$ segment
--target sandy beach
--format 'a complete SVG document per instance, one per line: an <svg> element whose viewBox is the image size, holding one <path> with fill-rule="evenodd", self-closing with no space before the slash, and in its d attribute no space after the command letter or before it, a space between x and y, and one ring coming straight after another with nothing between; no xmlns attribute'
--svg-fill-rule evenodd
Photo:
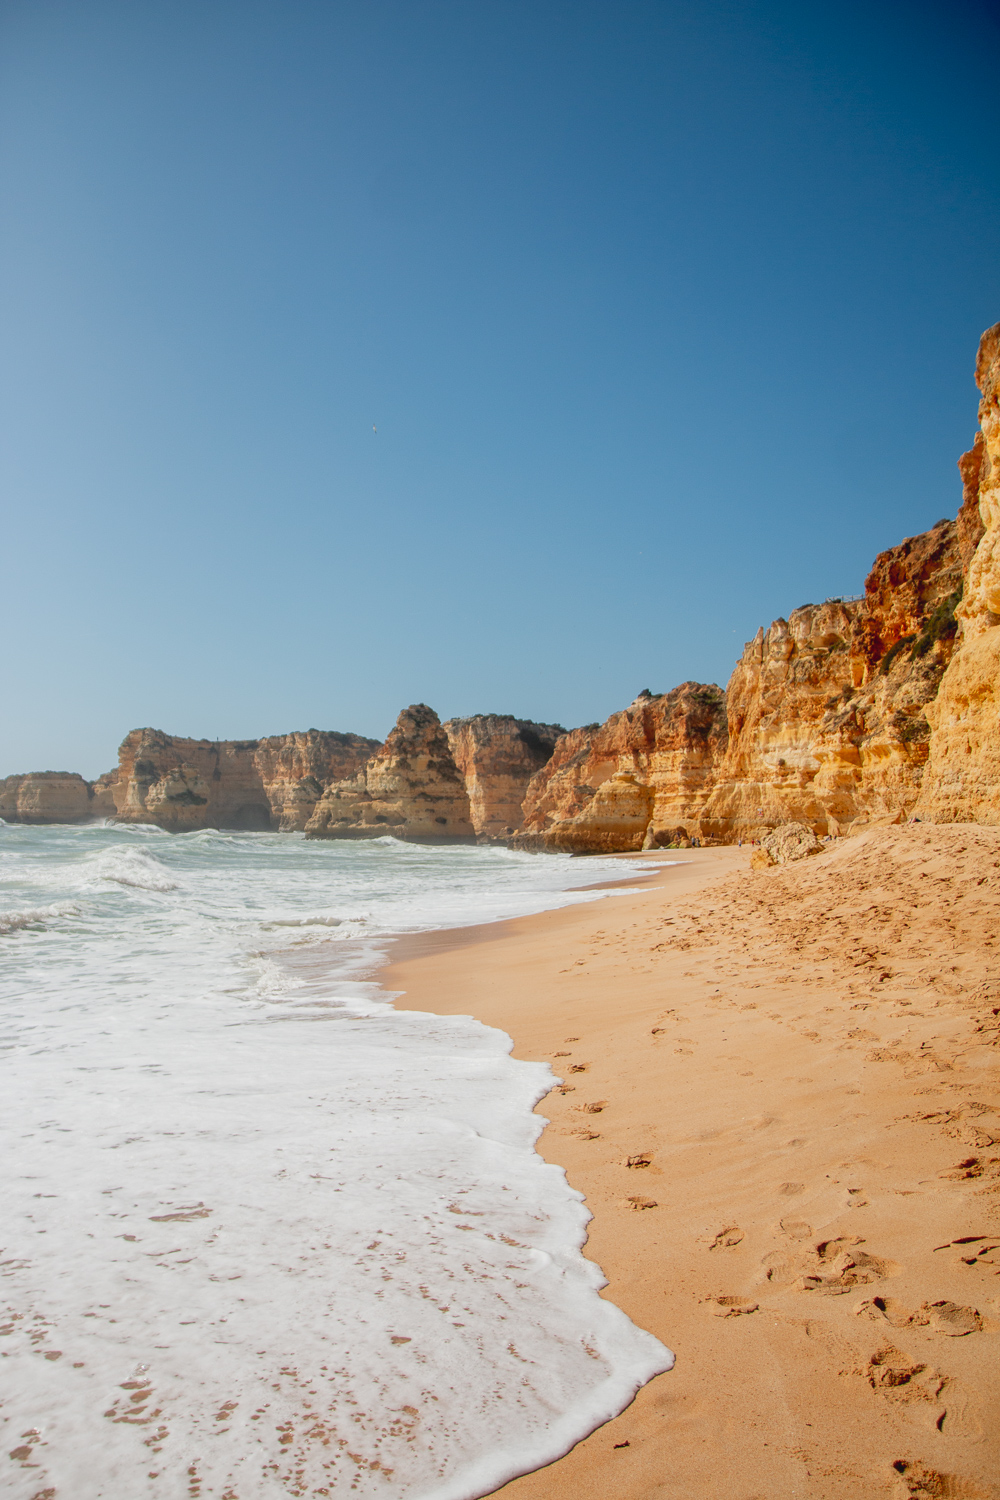
<svg viewBox="0 0 1000 1500"><path fill-rule="evenodd" d="M676 1351L676 1369L647 1385L628 1409L555 1464L504 1486L509 1500L777 1500L909 1496L988 1500L1000 1471L1000 987L995 956L1000 925L1000 829L970 825L873 828L811 859L770 871L750 871L748 848L699 849L635 857L662 867L648 880L598 902L454 934L402 940L379 978L405 1008L472 1015L511 1034L516 1057L549 1060L563 1082L538 1108L550 1122L538 1146L584 1194L594 1215L587 1250L610 1278L605 1294Z"/></svg>

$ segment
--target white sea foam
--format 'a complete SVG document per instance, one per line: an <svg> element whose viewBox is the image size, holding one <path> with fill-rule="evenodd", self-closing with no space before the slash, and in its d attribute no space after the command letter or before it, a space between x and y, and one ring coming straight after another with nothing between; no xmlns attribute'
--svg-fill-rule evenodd
<svg viewBox="0 0 1000 1500"><path fill-rule="evenodd" d="M490 849L308 843L294 836L213 833L159 838L154 858L131 828L52 829L4 828L0 903L23 915L38 890L49 895L48 919L6 930L2 958L5 1281L9 1310L0 1425L10 1462L5 1495L24 1500L50 1490L74 1500L182 1500L195 1488L214 1500L350 1493L367 1500L467 1500L558 1456L672 1361L668 1351L597 1294L604 1278L580 1253L589 1216L579 1193L532 1149L541 1123L531 1109L555 1081L547 1065L512 1061L509 1038L472 1020L394 1010L368 975L377 934L508 916L597 895L564 888L623 871L609 862L542 859Z"/></svg>
<svg viewBox="0 0 1000 1500"><path fill-rule="evenodd" d="M22 929L43 927L53 919L78 914L79 908L72 902L39 907L30 907L0 912L0 934L8 934Z"/></svg>
<svg viewBox="0 0 1000 1500"><path fill-rule="evenodd" d="M159 892L165 892L177 889L178 881L171 879L158 859L144 850L132 848L114 848L103 851L94 861L94 878L138 889Z"/></svg>

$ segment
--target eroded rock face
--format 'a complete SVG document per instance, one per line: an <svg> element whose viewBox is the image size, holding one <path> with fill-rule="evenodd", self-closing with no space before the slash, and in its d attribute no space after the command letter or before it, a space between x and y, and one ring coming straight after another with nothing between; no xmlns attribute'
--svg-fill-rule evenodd
<svg viewBox="0 0 1000 1500"><path fill-rule="evenodd" d="M566 733L562 726L519 720L507 715L477 715L449 720L443 725L455 763L465 782L473 827L480 840L506 839L521 826L524 800L531 777L550 761L556 741Z"/></svg>
<svg viewBox="0 0 1000 1500"><path fill-rule="evenodd" d="M533 777L525 797L522 832L514 842L520 848L571 848L580 853L641 848L647 831L645 826L635 843L635 829L610 814L611 804L596 803L597 792L619 772L626 773L651 793L647 823L664 835L659 841L672 842L679 826L696 821L711 790L715 766L726 744L725 699L718 686L687 682L666 695L640 694L628 708L611 716L605 723L573 730L559 738L549 763ZM607 794L623 806L637 794L624 791L629 783L620 783L618 792Z"/></svg>
<svg viewBox="0 0 1000 1500"><path fill-rule="evenodd" d="M215 742L174 737L152 729L133 730L122 743L117 781L109 785L119 821L155 823L173 833L209 827L251 830L303 829L331 780L356 774L379 747L379 742L360 736L313 730L259 740Z"/></svg>
<svg viewBox="0 0 1000 1500"><path fill-rule="evenodd" d="M448 737L435 711L420 703L403 710L388 738L368 762L363 774L351 781L331 784L306 825L307 836L317 838L370 838L388 835L414 842L474 841L475 836L465 781L454 760Z"/></svg>
<svg viewBox="0 0 1000 1500"><path fill-rule="evenodd" d="M958 525L947 520L879 555L869 575L863 598L801 607L747 644L727 688L729 745L716 771L716 785L704 809L699 830L705 837L723 842L764 836L770 827L791 821L804 822L817 833L840 832L856 821L901 820L913 812L927 758L930 727L926 714L952 653L962 578Z"/></svg>
<svg viewBox="0 0 1000 1500"><path fill-rule="evenodd" d="M932 729L929 762L917 806L917 815L935 822L967 821L1000 824L1000 323L982 335L975 374L982 397L979 408L980 433L974 448L961 461L966 497L963 512L973 513L972 500L977 500L982 533L968 561L964 598L957 610L961 633L957 648L942 679L936 699L926 713ZM976 534L970 523L968 535Z"/></svg>
<svg viewBox="0 0 1000 1500"><path fill-rule="evenodd" d="M574 853L629 852L642 849L653 818L655 791L652 785L641 782L630 772L616 771L598 787L587 807L572 819L560 821L548 832L547 847Z"/></svg>
<svg viewBox="0 0 1000 1500"><path fill-rule="evenodd" d="M92 797L91 802L92 815L97 818L112 818L116 817L115 788L118 782L119 770L117 766L114 769L101 775L91 786Z"/></svg>
<svg viewBox="0 0 1000 1500"><path fill-rule="evenodd" d="M9 823L40 824L80 823L101 815L94 810L90 783L77 773L46 771L9 776L0 782L0 818Z"/></svg>
<svg viewBox="0 0 1000 1500"><path fill-rule="evenodd" d="M254 758L271 810L271 825L283 831L303 830L318 805L326 785L355 777L380 747L380 741L355 735L311 729L304 732L266 738L259 741Z"/></svg>

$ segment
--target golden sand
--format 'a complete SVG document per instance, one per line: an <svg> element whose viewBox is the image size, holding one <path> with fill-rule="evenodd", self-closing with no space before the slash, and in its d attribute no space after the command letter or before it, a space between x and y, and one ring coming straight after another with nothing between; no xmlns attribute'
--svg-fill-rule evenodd
<svg viewBox="0 0 1000 1500"><path fill-rule="evenodd" d="M610 1279L605 1294L677 1353L676 1369L647 1385L630 1408L555 1464L504 1486L504 1500L859 1500L877 1496L980 1500L1000 1494L1000 903L1000 828L916 825L869 831L807 861L770 872L749 872L748 849L696 850L642 858L678 861L639 886L587 905L403 946L380 978L406 1008L472 1015L511 1034L517 1057L549 1060L564 1083L538 1106L550 1123L538 1146L545 1158L562 1164L594 1213L588 1250Z"/></svg>

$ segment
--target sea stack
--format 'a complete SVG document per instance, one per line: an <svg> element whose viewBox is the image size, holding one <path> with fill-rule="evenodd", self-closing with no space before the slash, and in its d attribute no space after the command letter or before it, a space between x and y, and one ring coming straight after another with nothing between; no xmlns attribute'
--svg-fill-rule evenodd
<svg viewBox="0 0 1000 1500"><path fill-rule="evenodd" d="M415 704L403 710L386 740L357 777L329 785L305 828L308 838L370 839L389 835L406 841L430 843L475 842L475 833L464 779L455 762L447 735L436 712L425 704Z"/></svg>

